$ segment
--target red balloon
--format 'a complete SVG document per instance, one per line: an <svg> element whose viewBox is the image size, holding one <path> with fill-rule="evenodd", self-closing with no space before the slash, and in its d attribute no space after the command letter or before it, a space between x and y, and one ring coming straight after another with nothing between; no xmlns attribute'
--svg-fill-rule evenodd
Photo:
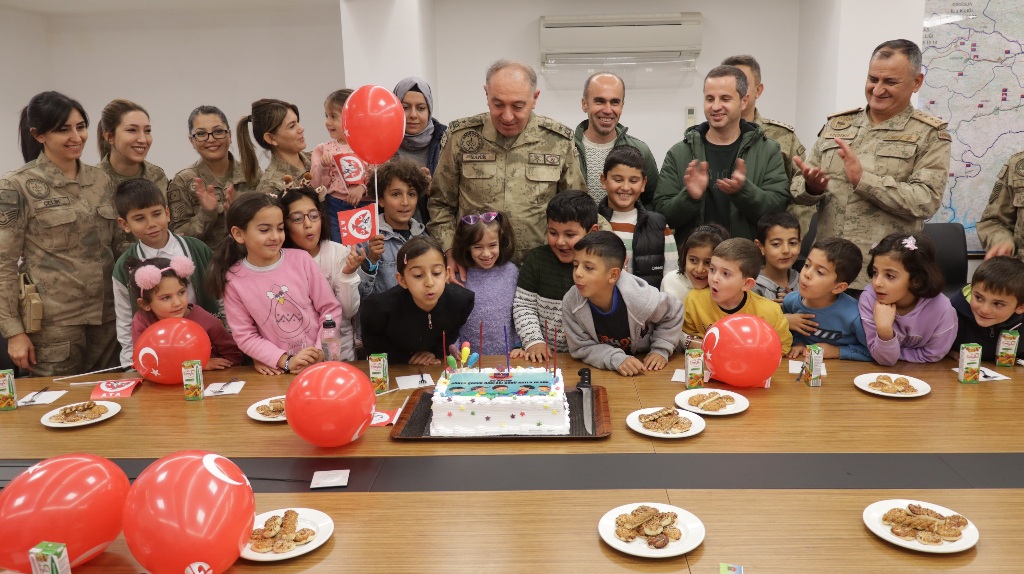
<svg viewBox="0 0 1024 574"><path fill-rule="evenodd" d="M25 470L0 492L0 568L29 573L32 569L28 556L29 550L41 541L65 543L72 568L84 564L104 551L120 534L122 527L122 509L129 490L128 477L117 465L105 458L89 454L66 454L42 461Z"/></svg>
<svg viewBox="0 0 1024 574"><path fill-rule="evenodd" d="M123 508L124 534L129 550L138 562L153 574L180 574L184 572L224 572L237 560L250 537L255 517L255 499L250 483L242 471L230 460L214 453L194 450L173 453L158 460L145 469L132 485Z"/></svg>
<svg viewBox="0 0 1024 574"><path fill-rule="evenodd" d="M380 164L389 160L395 153L403 141L405 130L405 114L402 103L392 92L381 86L366 85L359 88L349 96L342 110L342 120L347 142L358 157L371 164Z"/></svg>
<svg viewBox="0 0 1024 574"><path fill-rule="evenodd" d="M211 343L208 333L197 323L186 318L168 318L159 321L147 328L134 344L133 361L136 370L148 380L163 384L182 384L182 363L187 360L200 360L204 365L209 361L211 354Z"/></svg>
<svg viewBox="0 0 1024 574"><path fill-rule="evenodd" d="M340 362L324 362L305 369L290 384L285 400L285 409L288 414L287 421L294 432L309 443L323 447L338 447L357 440L371 423L375 409L376 395L366 374L349 364Z"/></svg>
<svg viewBox="0 0 1024 574"><path fill-rule="evenodd" d="M763 318L747 314L738 314L728 316L716 322L708 331L702 343L706 363L712 378L731 385L743 387L764 387L781 362L782 348L778 333Z"/></svg>

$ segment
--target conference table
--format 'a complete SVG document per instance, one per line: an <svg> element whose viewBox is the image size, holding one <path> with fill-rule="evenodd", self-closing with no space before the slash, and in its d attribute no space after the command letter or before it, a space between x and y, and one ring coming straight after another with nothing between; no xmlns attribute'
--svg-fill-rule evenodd
<svg viewBox="0 0 1024 574"><path fill-rule="evenodd" d="M632 378L594 369L592 381L606 390L612 433L604 438L449 439L392 439L392 426L368 428L359 440L338 448L320 448L304 442L284 423L256 422L245 411L256 401L285 393L294 376L263 376L245 368L206 373L207 385L238 378L247 382L242 392L186 403L181 386L142 383L129 398L120 399L121 412L103 423L72 429L50 429L39 423L43 414L55 407L87 400L92 388L44 378L17 380L20 396L45 387L70 391L55 403L0 413L4 439L0 456L0 486L37 460L71 452L87 452L111 458L134 479L151 461L179 450L203 449L229 458L245 471L256 493L256 513L291 507L313 508L330 515L336 532L321 548L289 561L260 563L239 560L228 572L719 572L720 564L740 565L754 573L831 572L1008 572L1024 562L1024 442L1019 405L1024 398L1015 368L991 368L1012 378L971 385L958 383L953 361L924 365L900 363L889 369L870 363L829 360L821 388L798 383L784 359L768 388L737 388L710 381L708 389L730 389L748 398L751 407L735 416L704 416L707 426L699 435L681 439L649 438L626 427L626 416L641 408L670 406L684 385L670 381L674 370L684 368L684 358L676 354L664 370ZM686 509L702 520L708 534L701 545L683 556L659 559L642 558L619 552L601 540L596 524L614 507L643 502L666 503ZM866 506L883 499L922 500L956 510L977 525L981 538L974 548L954 554L929 554L901 548L875 536L861 518ZM867 393L852 384L855 376L873 372L901 373L929 382L932 392L919 398L889 398ZM141 572L121 537L105 553L74 572ZM310 491L313 471L351 469L349 487ZM413 392L404 390L377 397L377 410L398 409ZM575 384L581 362L559 357L568 388ZM419 373L415 367L391 365L391 377ZM497 366L504 357L485 357L486 366ZM73 382L116 378L94 374Z"/></svg>

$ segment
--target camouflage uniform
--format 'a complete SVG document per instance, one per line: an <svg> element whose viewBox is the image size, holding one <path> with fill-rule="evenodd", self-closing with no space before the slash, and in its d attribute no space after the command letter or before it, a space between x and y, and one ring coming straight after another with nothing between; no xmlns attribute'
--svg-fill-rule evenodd
<svg viewBox="0 0 1024 574"><path fill-rule="evenodd" d="M428 231L446 250L451 247L458 218L467 213L498 211L509 213L517 244L515 260L519 264L530 249L546 243L546 206L557 192L571 189L586 190L586 184L581 171L571 128L546 117L533 114L524 130L515 138L503 144L506 139L497 132L488 113L452 121L441 143L440 158L433 176L428 205L430 216Z"/></svg>
<svg viewBox="0 0 1024 574"><path fill-rule="evenodd" d="M755 107L754 122L762 127L766 136L778 143L783 156L785 171L791 185L794 174L798 171L793 161L794 156L804 160L806 150L798 138L793 127L787 124L774 120L764 118ZM815 210L812 206L790 203L786 210L799 218L801 229L801 236L805 235L808 231L811 219Z"/></svg>
<svg viewBox="0 0 1024 574"><path fill-rule="evenodd" d="M985 251L999 244L1008 243L1014 245L1014 254L1020 258L1024 258L1024 151L1011 156L999 172L986 208L977 223L976 228Z"/></svg>
<svg viewBox="0 0 1024 574"><path fill-rule="evenodd" d="M37 159L5 175L0 181L0 335L6 338L25 332L19 312L18 258L24 256L23 268L36 284L43 303L43 329L31 336L38 364L31 369L35 376L70 374L117 365L117 345L115 337L113 293L111 284L114 259L110 248L117 225L117 215L112 203L113 184L103 171L80 163L77 180L69 180L43 153Z"/></svg>
<svg viewBox="0 0 1024 574"><path fill-rule="evenodd" d="M299 179L305 173L310 171L311 161L311 153L303 151L299 154L304 167L300 169L280 159L276 156L272 155L271 160L256 186L255 191L266 193L272 193L279 197L283 192L285 188L284 176L290 176L294 179Z"/></svg>
<svg viewBox="0 0 1024 574"><path fill-rule="evenodd" d="M96 166L105 173L111 181L112 189L116 190L119 185L125 181L137 179L145 179L152 182L166 195L168 184L168 180L163 169L147 161L143 162L139 173L133 176L125 176L115 171L109 160L109 155L105 155ZM112 247L115 260L120 256L135 239L130 233L118 227L115 231L115 241Z"/></svg>
<svg viewBox="0 0 1024 574"><path fill-rule="evenodd" d="M168 185L167 194L171 229L178 234L196 237L203 241L212 249L216 249L217 245L227 234L223 205L226 187L233 185L236 197L243 193L254 189L245 180L240 163L229 153L229 173L222 177L217 177L202 159L177 173ZM202 208L195 192L195 178L199 178L207 185L213 185L218 201L217 210L209 211Z"/></svg>
<svg viewBox="0 0 1024 574"><path fill-rule="evenodd" d="M950 134L944 129L947 122L908 106L905 110L873 127L866 109L858 108L831 115L810 152L806 165L823 167L830 178L827 191L818 195L807 193L803 176L799 172L792 178L791 193L796 203L818 206L817 238L842 237L853 241L864 253L864 268L851 287L862 290L869 282L866 272L871 246L890 233L921 231L925 220L937 211L946 186L950 157ZM856 189L848 182L835 138L845 139L862 163L863 174Z"/></svg>

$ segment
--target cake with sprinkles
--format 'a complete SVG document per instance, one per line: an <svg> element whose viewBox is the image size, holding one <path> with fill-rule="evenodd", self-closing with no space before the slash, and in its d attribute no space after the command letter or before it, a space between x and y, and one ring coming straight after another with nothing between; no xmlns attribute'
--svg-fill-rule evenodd
<svg viewBox="0 0 1024 574"><path fill-rule="evenodd" d="M491 369L463 369L444 372L433 392L430 431L431 436L555 435L568 435L570 431L568 408L561 371L535 367L531 368L514 368L510 371Z"/></svg>

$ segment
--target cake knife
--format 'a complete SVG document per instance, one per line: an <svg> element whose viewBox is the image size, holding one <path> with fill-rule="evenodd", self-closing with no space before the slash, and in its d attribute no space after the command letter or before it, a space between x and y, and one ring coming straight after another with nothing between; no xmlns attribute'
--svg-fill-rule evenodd
<svg viewBox="0 0 1024 574"><path fill-rule="evenodd" d="M587 434L593 434L593 404L591 378L591 370L588 368L581 368L578 372L580 378L576 388L581 391L583 400L583 412L584 424Z"/></svg>

